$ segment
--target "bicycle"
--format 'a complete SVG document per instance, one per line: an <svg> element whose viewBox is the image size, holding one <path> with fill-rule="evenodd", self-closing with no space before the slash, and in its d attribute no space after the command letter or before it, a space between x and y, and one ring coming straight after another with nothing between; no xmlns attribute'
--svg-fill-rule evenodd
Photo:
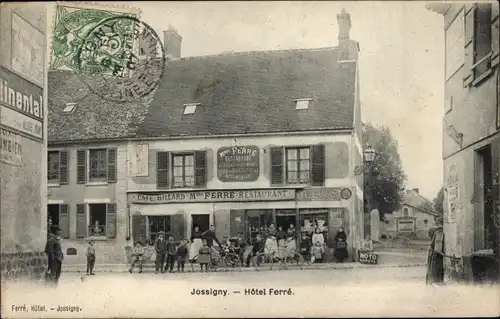
<svg viewBox="0 0 500 319"><path fill-rule="evenodd" d="M224 249L220 252L216 249L212 248L211 252L211 256L210 269L216 272L218 268L223 268L225 272L228 270L228 266L231 266L231 268L237 268L240 272L242 263L239 255L231 251ZM194 267L195 261L192 261L191 264L192 271L195 272ZM198 254L192 259L195 260L198 258Z"/></svg>
<svg viewBox="0 0 500 319"><path fill-rule="evenodd" d="M296 249L290 250L284 246L280 246L277 250L273 250L268 252L261 252L252 258L252 263L256 270L260 270L262 264L269 266L270 270L272 270L275 263L279 263L283 269L288 269L288 264L297 264L301 270L306 262L303 256Z"/></svg>

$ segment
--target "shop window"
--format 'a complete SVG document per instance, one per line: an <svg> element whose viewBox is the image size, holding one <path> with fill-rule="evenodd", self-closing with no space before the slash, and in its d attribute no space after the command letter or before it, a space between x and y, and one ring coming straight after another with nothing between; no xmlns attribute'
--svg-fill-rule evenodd
<svg viewBox="0 0 500 319"><path fill-rule="evenodd" d="M290 227L290 225L297 227L296 222L297 224L296 216L297 212L296 209L284 209L280 210L276 210L276 226L277 230L280 226L285 233Z"/></svg>
<svg viewBox="0 0 500 319"><path fill-rule="evenodd" d="M89 182L100 182L107 181L107 149L90 149L89 152Z"/></svg>
<svg viewBox="0 0 500 319"><path fill-rule="evenodd" d="M257 234L264 235L267 229L270 225L274 223L272 210L246 210L246 224L247 226L246 235L253 243L256 239Z"/></svg>
<svg viewBox="0 0 500 319"><path fill-rule="evenodd" d="M89 232L90 236L106 236L107 233L106 220L107 204L89 204Z"/></svg>
<svg viewBox="0 0 500 319"><path fill-rule="evenodd" d="M299 211L300 219L299 223L301 236L305 234L310 238L314 232L315 228L319 227L325 239L326 243L328 239L328 209L302 209Z"/></svg>
<svg viewBox="0 0 500 319"><path fill-rule="evenodd" d="M191 188L195 186L194 154L177 154L172 156L173 160L173 188L183 188L187 187Z"/></svg>
<svg viewBox="0 0 500 319"><path fill-rule="evenodd" d="M165 232L166 234L170 232L171 232L171 223L170 216L147 216L147 225L148 223L147 231L148 229L147 237L150 244L154 243L157 237L157 234L161 231Z"/></svg>
<svg viewBox="0 0 500 319"><path fill-rule="evenodd" d="M287 148L286 151L286 180L288 184L305 184L310 182L310 147L301 147L299 148Z"/></svg>

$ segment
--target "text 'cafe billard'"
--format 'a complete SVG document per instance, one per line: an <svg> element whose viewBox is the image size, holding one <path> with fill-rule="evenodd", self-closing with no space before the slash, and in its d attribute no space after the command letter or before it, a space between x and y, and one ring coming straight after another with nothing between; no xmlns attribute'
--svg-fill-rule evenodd
<svg viewBox="0 0 500 319"><path fill-rule="evenodd" d="M128 194L133 240L153 241L158 231L165 231L171 233L178 240L190 237L195 226L199 227L201 232L213 224L217 227L217 237L228 236L233 237L241 233L247 238L255 239L256 235L263 232L272 223L286 231L293 224L300 234L304 233L309 234L318 226L329 244L340 226L349 229L349 210L352 193L349 188L328 188L324 187L305 189L263 189L225 190L183 191L159 192L137 192Z"/></svg>

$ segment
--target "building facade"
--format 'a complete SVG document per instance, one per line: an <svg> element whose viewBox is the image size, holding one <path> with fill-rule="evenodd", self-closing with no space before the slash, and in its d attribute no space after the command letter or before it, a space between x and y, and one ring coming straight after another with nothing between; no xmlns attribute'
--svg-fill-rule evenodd
<svg viewBox="0 0 500 319"><path fill-rule="evenodd" d="M443 147L445 194L446 199L444 222L446 250L448 254L463 258L463 274L470 279L471 273L470 256L479 252L493 256L499 261L499 221L500 142L499 69L499 3L433 4L429 8L443 15L446 43L445 113L443 123ZM451 268L450 259L445 259L446 267Z"/></svg>
<svg viewBox="0 0 500 319"><path fill-rule="evenodd" d="M241 234L250 239L272 223L287 230L292 223L300 233L309 234L313 226L321 229L329 246L333 248L333 239L339 227L346 228L353 259L363 237L363 204L362 177L354 175L354 168L362 164L361 129L358 71L358 43L349 38L350 18L344 11L339 16L339 46L317 49L235 53L187 58L180 58L181 38L173 27L163 33L168 60L168 69L156 90L139 102L117 103L102 100L99 96L78 84L78 76L64 72L49 72L49 106L51 110L49 142L49 179L53 176L53 183L49 181L49 212L53 212L52 219L62 226L65 236L64 247L82 249L87 239L96 239L102 250L111 251L106 262L124 261L124 246L138 240L151 244L160 230L170 233L177 239L189 238L195 226L205 231L212 224L216 225L218 237ZM84 257L79 253L69 258L78 263L84 263Z"/></svg>
<svg viewBox="0 0 500 319"><path fill-rule="evenodd" d="M46 14L44 5L34 5L3 3L0 6L0 41L2 49L0 53L0 185L1 245L2 279L31 276L39 277L44 273L46 262L44 251L46 235L46 174L46 120L47 116L46 101L46 65L45 61L46 43Z"/></svg>
<svg viewBox="0 0 500 319"><path fill-rule="evenodd" d="M385 216L386 221L382 225L381 233L390 238L402 236L420 240L430 240L429 231L435 227L437 214L430 210L432 207L432 203L428 200L419 194L419 189L406 190L405 198L402 204L401 209Z"/></svg>

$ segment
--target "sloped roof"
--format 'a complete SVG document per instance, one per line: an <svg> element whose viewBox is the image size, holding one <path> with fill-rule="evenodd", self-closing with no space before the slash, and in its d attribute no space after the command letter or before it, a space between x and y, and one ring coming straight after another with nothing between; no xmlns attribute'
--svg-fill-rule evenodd
<svg viewBox="0 0 500 319"><path fill-rule="evenodd" d="M285 132L330 129L348 129L353 127L356 63L337 63L338 48L234 53L181 59L168 62L166 71L152 99L131 103L117 103L103 100L80 82L84 76L60 72L49 72L49 142L134 137L188 136L272 132ZM295 99L313 98L306 110L295 110ZM73 113L65 114L61 111L67 102L78 102L78 106ZM200 103L194 114L184 114L184 104Z"/></svg>
<svg viewBox="0 0 500 319"><path fill-rule="evenodd" d="M435 212L427 210L425 205L431 205L428 207L432 207L432 202L418 193L413 190L408 190L405 195L404 200L402 205L406 205L419 210L425 213L433 215L437 215Z"/></svg>

